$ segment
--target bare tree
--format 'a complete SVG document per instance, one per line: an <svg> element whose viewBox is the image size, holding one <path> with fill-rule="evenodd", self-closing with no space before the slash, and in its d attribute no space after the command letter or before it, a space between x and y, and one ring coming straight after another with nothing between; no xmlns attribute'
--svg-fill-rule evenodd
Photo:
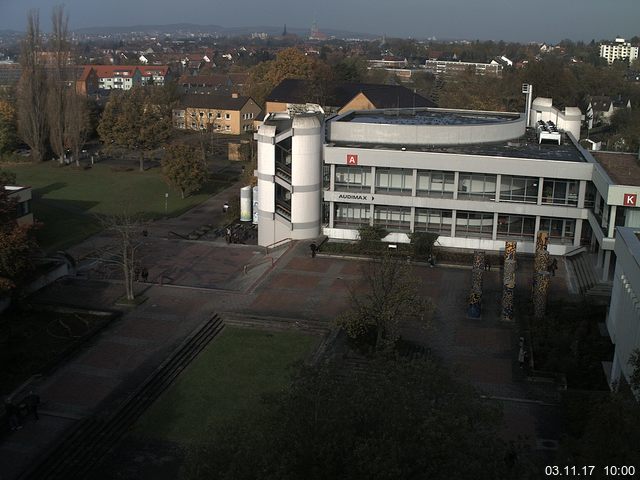
<svg viewBox="0 0 640 480"><path fill-rule="evenodd" d="M54 153L58 156L59 162L63 163L65 151L65 130L66 124L65 120L67 107L67 65L69 57L68 16L64 12L64 6L58 5L53 8L51 18L52 22L51 47L53 56L49 72L48 85L47 118L49 122L50 143Z"/></svg>
<svg viewBox="0 0 640 480"><path fill-rule="evenodd" d="M22 74L18 85L17 96L18 128L19 135L31 148L32 158L36 161L42 161L46 152L47 130L47 123L45 115L46 109L46 77L41 57L42 39L39 24L39 14L37 10L29 10L27 17L27 32L22 42L20 60L22 68Z"/></svg>
<svg viewBox="0 0 640 480"><path fill-rule="evenodd" d="M90 121L89 116L89 109L87 103L87 99L72 89L67 94L65 117L65 143L71 150L76 164L79 168L80 153L88 138Z"/></svg>
<svg viewBox="0 0 640 480"><path fill-rule="evenodd" d="M419 319L425 326L432 309L431 304L419 294L418 285L408 265L398 257L386 254L379 258L374 258L363 267L364 287L362 293L355 289L351 291L351 309L336 320L343 327L348 335L353 338L366 337L373 330L375 334L375 347L379 350L393 345L399 338L399 327L405 321L411 319Z"/></svg>
<svg viewBox="0 0 640 480"><path fill-rule="evenodd" d="M135 300L134 284L141 265L140 250L144 244L145 223L139 215L132 215L125 212L120 214L101 217L100 221L104 229L115 237L112 243L101 249L99 254L94 259L103 264L115 266L123 275L127 300Z"/></svg>

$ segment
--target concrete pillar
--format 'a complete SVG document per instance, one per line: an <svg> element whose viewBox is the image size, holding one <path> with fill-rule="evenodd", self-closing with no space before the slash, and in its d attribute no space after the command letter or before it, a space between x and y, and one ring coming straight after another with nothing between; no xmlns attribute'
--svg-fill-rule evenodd
<svg viewBox="0 0 640 480"><path fill-rule="evenodd" d="M501 174L498 174L496 177L496 187L495 200L496 202L500 202L501 184Z"/></svg>
<svg viewBox="0 0 640 480"><path fill-rule="evenodd" d="M608 237L613 238L615 234L615 223L617 210L617 206L615 205L611 205L610 210L609 220L608 231Z"/></svg>
<svg viewBox="0 0 640 480"><path fill-rule="evenodd" d="M456 200L458 199L459 179L459 173L457 170L454 174L453 196L453 199Z"/></svg>
<svg viewBox="0 0 640 480"><path fill-rule="evenodd" d="M412 176L413 174L412 183L412 194L411 192L412 197L415 197L417 194L417 179L418 171L417 169L413 169L413 171Z"/></svg>
<svg viewBox="0 0 640 480"><path fill-rule="evenodd" d="M370 193L373 194L375 193L376 175L376 167L374 166L372 167L371 168L371 182Z"/></svg>
<svg viewBox="0 0 640 480"><path fill-rule="evenodd" d="M374 225L374 221L375 205L372 203L370 206L370 226L372 226Z"/></svg>
<svg viewBox="0 0 640 480"><path fill-rule="evenodd" d="M609 275L611 259L611 252L610 250L606 250L604 254L604 259L602 272L602 276L601 278L602 282L607 282L609 279Z"/></svg>
<svg viewBox="0 0 640 480"><path fill-rule="evenodd" d="M496 212L495 211L493 221L492 240L496 241L497 239L498 218L499 214Z"/></svg>
<svg viewBox="0 0 640 480"><path fill-rule="evenodd" d="M580 246L582 231L583 220L581 219L576 219L575 224L574 238L573 245L574 247L578 247Z"/></svg>
<svg viewBox="0 0 640 480"><path fill-rule="evenodd" d="M415 207L410 207L410 232L415 232ZM415 183L414 186L415 188Z"/></svg>
<svg viewBox="0 0 640 480"><path fill-rule="evenodd" d="M329 215L329 228L334 228L335 209L335 205L333 201L331 201L330 203L329 201L329 206L330 210Z"/></svg>
<svg viewBox="0 0 640 480"><path fill-rule="evenodd" d="M578 208L584 208L585 202L587 183L584 179L579 182L578 203Z"/></svg>
<svg viewBox="0 0 640 480"><path fill-rule="evenodd" d="M601 213L600 212L600 201L601 197L598 190L596 190L594 202L594 212L597 214Z"/></svg>
<svg viewBox="0 0 640 480"><path fill-rule="evenodd" d="M452 210L452 215L451 232L450 236L453 238L455 237L456 233L456 226L457 216L457 212L456 210Z"/></svg>
<svg viewBox="0 0 640 480"><path fill-rule="evenodd" d="M539 177L538 193L537 204L537 205L541 205L542 203L543 191L544 177Z"/></svg>
<svg viewBox="0 0 640 480"><path fill-rule="evenodd" d="M334 191L335 189L335 174L336 166L335 164L331 164L330 167L330 191Z"/></svg>

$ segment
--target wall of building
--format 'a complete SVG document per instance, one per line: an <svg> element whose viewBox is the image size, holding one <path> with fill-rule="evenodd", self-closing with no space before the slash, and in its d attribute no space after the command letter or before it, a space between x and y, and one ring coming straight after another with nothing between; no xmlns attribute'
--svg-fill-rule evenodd
<svg viewBox="0 0 640 480"><path fill-rule="evenodd" d="M639 230L628 228L619 228L617 232L615 250L617 260L615 271L611 301L607 321L607 328L612 341L615 345L615 350L611 376L612 382L618 382L623 375L628 382L632 369L628 362L630 357L634 350L640 348L640 241L637 236Z"/></svg>
<svg viewBox="0 0 640 480"><path fill-rule="evenodd" d="M330 142L358 143L373 143L396 145L453 145L487 143L506 141L521 137L525 133L526 121L523 115L515 114L511 119L496 123L477 125L429 125L381 124L353 121L333 121L328 124L328 138ZM375 110L374 112L384 115L384 111ZM439 109L432 109L436 111L447 111Z"/></svg>

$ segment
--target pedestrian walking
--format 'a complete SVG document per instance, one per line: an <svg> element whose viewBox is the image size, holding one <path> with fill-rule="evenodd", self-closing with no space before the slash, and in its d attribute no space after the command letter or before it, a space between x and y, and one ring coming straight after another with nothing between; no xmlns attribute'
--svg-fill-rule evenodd
<svg viewBox="0 0 640 480"><path fill-rule="evenodd" d="M310 246L311 254L312 258L315 258L317 250L317 246L315 243L311 243Z"/></svg>
<svg viewBox="0 0 640 480"><path fill-rule="evenodd" d="M15 431L21 429L22 427L19 408L15 405L13 403L10 398L5 398L4 403L5 409L11 431Z"/></svg>
<svg viewBox="0 0 640 480"><path fill-rule="evenodd" d="M147 282L149 273L147 268L146 267L142 267L141 272L142 281Z"/></svg>
<svg viewBox="0 0 640 480"><path fill-rule="evenodd" d="M223 205L222 209L223 213L227 213L227 212L229 208L229 206L228 202L225 202Z"/></svg>
<svg viewBox="0 0 640 480"><path fill-rule="evenodd" d="M555 277L555 273L558 267L558 264L557 259L554 258L551 262L549 266L549 269L553 277L554 275Z"/></svg>
<svg viewBox="0 0 640 480"><path fill-rule="evenodd" d="M40 397L31 390L25 399L24 402L27 408L27 414L32 414L37 422L39 419L38 411L38 407L40 403Z"/></svg>
<svg viewBox="0 0 640 480"><path fill-rule="evenodd" d="M486 258L485 261L485 269L486 271L490 271L491 267L491 266L490 262L488 258Z"/></svg>

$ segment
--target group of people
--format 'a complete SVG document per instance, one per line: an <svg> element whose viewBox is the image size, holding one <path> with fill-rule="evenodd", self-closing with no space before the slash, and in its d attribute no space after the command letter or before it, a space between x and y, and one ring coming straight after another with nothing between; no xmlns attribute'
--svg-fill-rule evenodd
<svg viewBox="0 0 640 480"><path fill-rule="evenodd" d="M19 430L23 428L23 418L33 415L35 420L39 421L38 408L40 401L40 397L32 391L23 399L23 400L20 404L16 405L10 397L5 398L4 403L6 414L11 431Z"/></svg>
<svg viewBox="0 0 640 480"><path fill-rule="evenodd" d="M141 277L142 281L147 282L149 273L147 268L137 263L134 267L134 277L135 281L138 281Z"/></svg>

